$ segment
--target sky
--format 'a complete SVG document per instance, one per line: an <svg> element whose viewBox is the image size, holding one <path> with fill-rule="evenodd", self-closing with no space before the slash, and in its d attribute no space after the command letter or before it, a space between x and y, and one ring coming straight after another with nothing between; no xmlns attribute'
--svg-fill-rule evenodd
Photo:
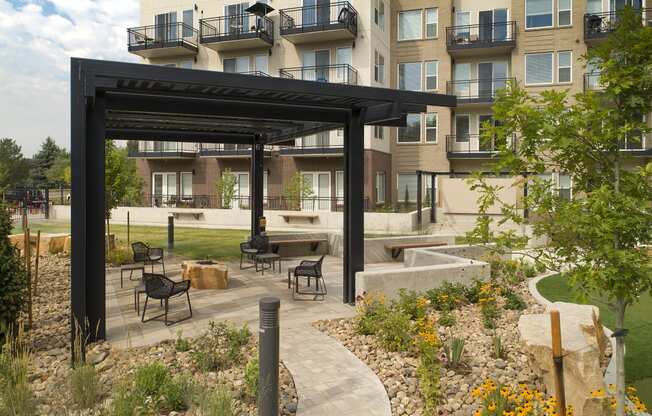
<svg viewBox="0 0 652 416"><path fill-rule="evenodd" d="M127 37L126 28L138 25L138 0L0 0L0 138L8 137L16 140L26 157L32 157L47 136L51 136L59 145L69 148L70 134L69 61L71 56L78 57L135 62L137 58L127 52Z"/></svg>

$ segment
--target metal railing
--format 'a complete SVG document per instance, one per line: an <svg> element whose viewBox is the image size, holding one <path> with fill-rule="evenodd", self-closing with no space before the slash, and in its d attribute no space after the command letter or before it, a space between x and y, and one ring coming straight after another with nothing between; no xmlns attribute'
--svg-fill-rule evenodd
<svg viewBox="0 0 652 416"><path fill-rule="evenodd" d="M266 77L270 77L272 76L262 71L259 71L255 70L253 71L248 71L238 72L238 74L246 75L261 76Z"/></svg>
<svg viewBox="0 0 652 416"><path fill-rule="evenodd" d="M201 43L206 43L259 37L269 43L273 43L274 39L274 25L272 20L268 17L263 17L248 13L202 19L200 19L200 39Z"/></svg>
<svg viewBox="0 0 652 416"><path fill-rule="evenodd" d="M355 36L357 36L357 21L358 13L348 1L339 1L329 4L319 4L315 5L283 9L280 10L280 31L281 35L292 34L296 33L338 29L338 28L347 29Z"/></svg>
<svg viewBox="0 0 652 416"><path fill-rule="evenodd" d="M358 79L358 73L355 68L348 64L338 64L334 65L312 66L285 68L278 69L280 77L321 82L338 83L352 85L357 85Z"/></svg>
<svg viewBox="0 0 652 416"><path fill-rule="evenodd" d="M343 154L343 144L331 143L330 139L322 140L305 140L305 138L301 140L297 140L295 146L284 146L279 149L280 155L298 155L321 154Z"/></svg>
<svg viewBox="0 0 652 416"><path fill-rule="evenodd" d="M516 79L511 77L509 78L502 78L482 79L447 81L447 94L457 96L458 102L468 101L481 102L492 102L496 95L497 91L506 88L509 83L514 81Z"/></svg>
<svg viewBox="0 0 652 416"><path fill-rule="evenodd" d="M203 156L251 156L251 145L245 144L201 144L200 154Z"/></svg>
<svg viewBox="0 0 652 416"><path fill-rule="evenodd" d="M469 134L465 135L446 135L446 149L447 153L458 154L490 154L498 152L506 146L512 149L516 141L513 137L507 140L506 144L504 140L499 140L493 136L491 139L486 138L479 134Z"/></svg>
<svg viewBox="0 0 652 416"><path fill-rule="evenodd" d="M620 10L601 13L586 13L584 16L584 39L593 39L605 36L615 30L618 20L618 16ZM644 24L648 26L652 26L652 8L639 9Z"/></svg>
<svg viewBox="0 0 652 416"><path fill-rule="evenodd" d="M515 21L508 21L506 22L495 22L491 24L480 24L453 26L446 28L446 34L447 46L449 49L472 48L501 46L507 43L515 43L517 31Z"/></svg>
<svg viewBox="0 0 652 416"><path fill-rule="evenodd" d="M599 90L603 89L600 80L601 76L600 72L590 72L584 74L583 79L584 77L584 91L595 90Z"/></svg>
<svg viewBox="0 0 652 416"><path fill-rule="evenodd" d="M646 134L641 134L641 135L625 139L625 140L620 142L619 145L620 150L627 151L641 151L647 149L646 144L647 139Z"/></svg>
<svg viewBox="0 0 652 416"><path fill-rule="evenodd" d="M199 145L196 143L174 142L146 141L144 142L139 142L137 148L129 148L128 157L193 157L199 152Z"/></svg>
<svg viewBox="0 0 652 416"><path fill-rule="evenodd" d="M129 50L137 50L159 48L175 46L189 46L197 50L199 37L198 30L184 23L178 22L179 23L161 24L131 28L127 29L128 33L128 42Z"/></svg>

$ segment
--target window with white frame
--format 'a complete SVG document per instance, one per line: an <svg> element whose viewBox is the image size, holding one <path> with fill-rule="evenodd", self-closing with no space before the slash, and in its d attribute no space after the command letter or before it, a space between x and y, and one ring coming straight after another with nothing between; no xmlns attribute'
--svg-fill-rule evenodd
<svg viewBox="0 0 652 416"><path fill-rule="evenodd" d="M377 139L383 140L384 138L384 127L380 126L374 126L374 137Z"/></svg>
<svg viewBox="0 0 652 416"><path fill-rule="evenodd" d="M374 0L375 5L374 10L374 21L376 25L380 28L383 32L385 28L385 4L383 0Z"/></svg>
<svg viewBox="0 0 652 416"><path fill-rule="evenodd" d="M193 22L194 20L193 15L193 11L192 9L190 10L184 10L182 13L183 25L182 36L185 38L194 36L193 35Z"/></svg>
<svg viewBox="0 0 652 416"><path fill-rule="evenodd" d="M399 173L397 176L397 200L401 202L412 202L416 201L417 195L417 177L416 173Z"/></svg>
<svg viewBox="0 0 652 416"><path fill-rule="evenodd" d="M533 53L525 55L525 85L532 85L551 84L553 81L553 52L545 52L543 53Z"/></svg>
<svg viewBox="0 0 652 416"><path fill-rule="evenodd" d="M412 113L407 115L407 123L405 127L398 127L397 143L413 143L421 141L421 114L416 113Z"/></svg>
<svg viewBox="0 0 652 416"><path fill-rule="evenodd" d="M426 142L436 143L438 139L437 134L437 129L438 115L436 112L426 113L426 121L425 125L426 131L426 136L425 138Z"/></svg>
<svg viewBox="0 0 652 416"><path fill-rule="evenodd" d="M572 23L572 0L558 0L558 15L557 26L570 26Z"/></svg>
<svg viewBox="0 0 652 416"><path fill-rule="evenodd" d="M384 56L377 51L375 51L374 56L374 80L379 83L384 83L385 77L385 60Z"/></svg>
<svg viewBox="0 0 652 416"><path fill-rule="evenodd" d="M422 39L422 10L418 10L412 10L399 12L398 21L398 40L401 41Z"/></svg>
<svg viewBox="0 0 652 416"><path fill-rule="evenodd" d="M192 189L193 180L193 176L192 172L181 172L180 175L181 194L182 198L191 198L193 194Z"/></svg>
<svg viewBox="0 0 652 416"><path fill-rule="evenodd" d="M566 174L558 173L557 176L557 187L556 191L560 199L562 199L570 201L572 198L572 183L570 175Z"/></svg>
<svg viewBox="0 0 652 416"><path fill-rule="evenodd" d="M438 90L438 61L425 61L425 90Z"/></svg>
<svg viewBox="0 0 652 416"><path fill-rule="evenodd" d="M602 0L587 0L586 7L586 13L589 14L598 14L602 13L603 9L603 7Z"/></svg>
<svg viewBox="0 0 652 416"><path fill-rule="evenodd" d="M425 10L426 14L426 21L425 25L426 31L426 38L434 38L438 37L438 8L428 8Z"/></svg>
<svg viewBox="0 0 652 416"><path fill-rule="evenodd" d="M558 67L558 77L557 81L560 83L570 83L572 80L572 51L562 51L557 53Z"/></svg>
<svg viewBox="0 0 652 416"><path fill-rule="evenodd" d="M376 191L376 203L380 204L385 202L386 179L386 173L380 171L376 173L375 189Z"/></svg>
<svg viewBox="0 0 652 416"><path fill-rule="evenodd" d="M553 27L553 0L525 0L526 25L526 29Z"/></svg>
<svg viewBox="0 0 652 416"><path fill-rule="evenodd" d="M399 73L398 78L398 89L403 90L421 91L422 87L421 85L422 77L422 62L414 62L412 63L400 63L398 70Z"/></svg>

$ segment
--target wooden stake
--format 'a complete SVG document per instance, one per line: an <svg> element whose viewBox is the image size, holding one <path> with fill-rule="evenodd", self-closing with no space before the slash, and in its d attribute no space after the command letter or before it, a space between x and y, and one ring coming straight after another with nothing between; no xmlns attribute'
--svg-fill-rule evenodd
<svg viewBox="0 0 652 416"><path fill-rule="evenodd" d="M34 279L34 297L38 296L38 284L39 268L40 246L40 239L41 231L39 230L37 231L36 252L35 262Z"/></svg>
<svg viewBox="0 0 652 416"><path fill-rule="evenodd" d="M558 408L558 414L561 416L566 416L566 410L565 391L563 375L563 364L562 343L561 334L560 315L558 310L553 310L550 312L551 322L552 350L552 355L554 366L554 371L555 389Z"/></svg>
<svg viewBox="0 0 652 416"><path fill-rule="evenodd" d="M32 308L32 293L31 270L31 241L30 230L28 227L25 232L26 236L26 252L25 259L27 272L28 288L28 326L31 331L33 321Z"/></svg>

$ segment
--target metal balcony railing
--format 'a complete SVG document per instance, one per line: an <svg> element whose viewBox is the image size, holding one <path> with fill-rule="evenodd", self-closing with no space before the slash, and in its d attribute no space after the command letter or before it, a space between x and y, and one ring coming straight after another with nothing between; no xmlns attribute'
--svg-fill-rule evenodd
<svg viewBox="0 0 652 416"><path fill-rule="evenodd" d="M468 134L464 135L446 135L446 149L448 154L470 157L475 157L490 156L496 153L506 146L513 148L516 139L512 138L508 139L507 143L494 137L490 139L483 137L479 134Z"/></svg>
<svg viewBox="0 0 652 416"><path fill-rule="evenodd" d="M502 78L482 79L447 81L447 94L452 95L456 95L459 103L492 103L498 90L506 88L509 83L515 80L515 78Z"/></svg>
<svg viewBox="0 0 652 416"><path fill-rule="evenodd" d="M297 144L294 146L281 147L279 151L281 155L290 155L294 156L307 155L335 155L343 153L343 144L331 143L330 140L304 140L297 140Z"/></svg>
<svg viewBox="0 0 652 416"><path fill-rule="evenodd" d="M618 13L621 11L609 11L611 12L597 13L586 13L584 16L584 36L585 40L589 40L598 39L605 36L615 30L618 19ZM652 8L644 8L640 10L643 23L648 26L652 26Z"/></svg>
<svg viewBox="0 0 652 416"><path fill-rule="evenodd" d="M172 142L144 141L146 142L139 142L138 147L130 147L128 153L128 157L154 158L195 157L199 149L199 145L196 143Z"/></svg>
<svg viewBox="0 0 652 416"><path fill-rule="evenodd" d="M251 145L237 144L201 144L200 155L203 156L251 156Z"/></svg>
<svg viewBox="0 0 652 416"><path fill-rule="evenodd" d="M648 150L647 143L648 137L644 134L640 134L642 135L625 139L625 140L620 142L619 145L620 150L627 151L639 151Z"/></svg>
<svg viewBox="0 0 652 416"><path fill-rule="evenodd" d="M504 46L507 44L515 44L517 31L515 21L508 21L506 22L495 22L491 24L484 24L464 25L447 27L446 31L447 49L477 48L486 48L500 46Z"/></svg>
<svg viewBox="0 0 652 416"><path fill-rule="evenodd" d="M248 39L258 37L273 45L274 37L274 25L272 20L268 17L262 17L249 13L242 14L210 18L200 19L200 39L201 43L209 43L229 40Z"/></svg>
<svg viewBox="0 0 652 416"><path fill-rule="evenodd" d="M319 4L315 5L283 9L280 10L280 31L281 35L340 29L347 29L354 37L357 36L357 21L358 13L348 1L340 1L327 4Z"/></svg>
<svg viewBox="0 0 652 416"><path fill-rule="evenodd" d="M584 74L583 79L584 77L584 91L595 90L601 90L603 87L600 82L600 78L601 76L600 72L590 72Z"/></svg>
<svg viewBox="0 0 652 416"><path fill-rule="evenodd" d="M289 68L283 68L279 70L280 77L285 78L307 80L320 82L341 83L341 84L356 85L358 81L358 71L349 64L338 64L336 65L314 66L309 66Z"/></svg>
<svg viewBox="0 0 652 416"><path fill-rule="evenodd" d="M131 28L127 29L128 33L128 43L129 51L136 51L150 49L180 46L184 46L192 49L198 51L198 30L184 23L178 22L179 23L161 24Z"/></svg>

